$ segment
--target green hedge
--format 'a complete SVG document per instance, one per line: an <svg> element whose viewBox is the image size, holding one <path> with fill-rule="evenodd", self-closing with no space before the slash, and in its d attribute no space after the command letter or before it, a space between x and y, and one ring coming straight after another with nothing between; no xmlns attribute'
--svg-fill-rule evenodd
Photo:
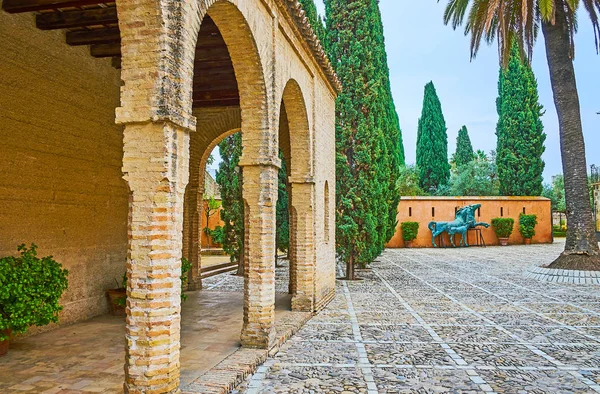
<svg viewBox="0 0 600 394"><path fill-rule="evenodd" d="M419 223L417 222L402 222L401 224L402 236L404 241L412 241L417 238L418 233Z"/></svg>

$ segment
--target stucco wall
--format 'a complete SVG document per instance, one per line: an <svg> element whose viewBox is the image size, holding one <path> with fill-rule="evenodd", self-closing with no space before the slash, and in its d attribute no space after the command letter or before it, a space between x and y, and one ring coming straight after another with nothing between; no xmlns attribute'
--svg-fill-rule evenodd
<svg viewBox="0 0 600 394"><path fill-rule="evenodd" d="M13 15L0 12L0 142L0 256L14 254L19 243L36 243L40 255L52 255L69 270L69 288L62 300L64 307L61 317L62 324L104 313L107 309L104 290L116 286L115 279L120 281L125 268L127 244L128 191L121 174L122 146L122 131L114 122L114 112L119 100L119 73L110 66L110 61L91 58L88 47L77 48L66 46L63 32L41 31L35 28L33 14Z"/></svg>
<svg viewBox="0 0 600 394"><path fill-rule="evenodd" d="M206 213L208 206L208 201L204 199L203 204L203 209L201 219L201 249L212 248L220 248L221 245L214 243L211 237L210 237L203 231L206 226ZM219 207L216 212L211 215L208 221L208 229L213 230L218 227L223 227L225 223L222 221L221 216L222 207ZM221 200L216 200L220 203L221 203Z"/></svg>
<svg viewBox="0 0 600 394"><path fill-rule="evenodd" d="M456 208L474 204L482 205L476 216L477 221L491 224L492 219L498 217L509 217L515 220L512 234L509 240L509 244L522 244L524 241L518 230L519 215L524 209L526 214L533 214L537 215L536 235L532 238L532 243L549 243L553 242L552 231L551 200L540 197L402 197L399 204L397 218L398 222L396 233L386 246L390 248L404 247L400 226L402 222L411 221L420 222L418 236L414 243L414 247L432 247L431 234L427 224L432 221L454 221ZM486 228L480 226L486 245L498 245L499 243L492 226ZM468 244L475 244L475 232L469 232ZM444 234L445 244L450 245L446 234ZM460 241L460 236L456 236L456 242Z"/></svg>

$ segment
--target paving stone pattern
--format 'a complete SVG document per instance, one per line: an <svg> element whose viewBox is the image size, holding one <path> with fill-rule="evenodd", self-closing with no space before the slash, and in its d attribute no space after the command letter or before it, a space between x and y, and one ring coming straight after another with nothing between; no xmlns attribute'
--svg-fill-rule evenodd
<svg viewBox="0 0 600 394"><path fill-rule="evenodd" d="M235 394L314 393L467 393L484 392L519 393L600 393L600 286L591 284L573 284L542 281L526 277L532 267L550 263L561 251L565 244L550 245L449 249L403 249L387 250L370 269L358 271L363 281L350 282L338 281L336 298L280 349L279 353L265 362L257 371L235 390Z"/></svg>

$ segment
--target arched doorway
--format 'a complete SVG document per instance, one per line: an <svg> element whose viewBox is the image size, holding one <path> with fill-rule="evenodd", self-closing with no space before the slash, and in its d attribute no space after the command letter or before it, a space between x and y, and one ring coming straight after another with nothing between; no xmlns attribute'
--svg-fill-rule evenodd
<svg viewBox="0 0 600 394"><path fill-rule="evenodd" d="M289 289L292 296L292 310L313 312L314 307L315 255L315 230L314 211L315 185L313 177L313 148L310 125L303 93L298 83L290 78L284 89L280 106L279 127L279 145L285 159L288 173L290 224L290 247L289 252L290 284Z"/></svg>

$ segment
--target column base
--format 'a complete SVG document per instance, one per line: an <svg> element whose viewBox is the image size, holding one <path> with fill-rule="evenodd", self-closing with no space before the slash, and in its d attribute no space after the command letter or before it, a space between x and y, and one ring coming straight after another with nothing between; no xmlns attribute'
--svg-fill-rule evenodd
<svg viewBox="0 0 600 394"><path fill-rule="evenodd" d="M241 343L242 347L248 348L261 349L269 349L274 342L275 338L274 332L271 328L267 328L256 325L248 324L243 327L241 335Z"/></svg>
<svg viewBox="0 0 600 394"><path fill-rule="evenodd" d="M314 308L313 298L303 295L293 295L291 302L292 311L297 312L313 312Z"/></svg>

